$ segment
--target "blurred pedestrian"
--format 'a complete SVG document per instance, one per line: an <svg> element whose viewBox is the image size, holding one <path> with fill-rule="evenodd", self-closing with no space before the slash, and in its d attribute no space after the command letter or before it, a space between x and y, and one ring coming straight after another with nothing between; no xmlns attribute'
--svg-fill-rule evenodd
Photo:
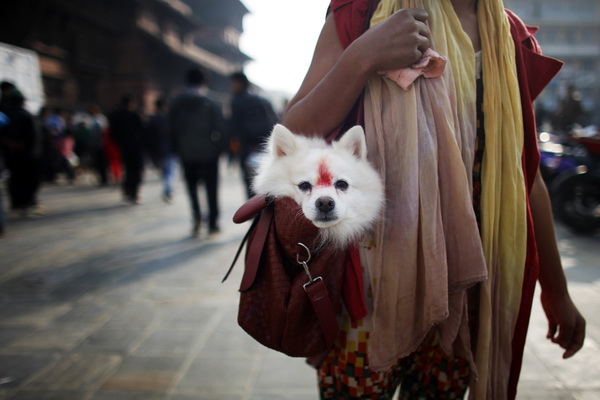
<svg viewBox="0 0 600 400"><path fill-rule="evenodd" d="M5 112L7 111L8 105L8 93L16 87L11 82L5 81L0 82L0 184L4 185L5 165L1 140L3 135L2 130L8 125L9 119ZM0 237L4 234L6 224L4 206L3 191L0 187Z"/></svg>
<svg viewBox="0 0 600 400"><path fill-rule="evenodd" d="M575 85L568 85L564 91L564 93L560 100L555 113L555 128L558 133L567 134L573 129L575 124L581 124L584 111L580 99L580 95L576 90Z"/></svg>
<svg viewBox="0 0 600 400"><path fill-rule="evenodd" d="M204 74L198 69L194 68L188 71L186 78L187 87L172 101L168 120L174 149L182 164L193 216L192 236L198 236L201 220L201 214L198 196L198 186L202 181L205 185L208 200L209 216L209 234L219 233L218 219L219 213L218 193L219 159L225 143L223 136L224 123L221 107L217 102L209 97Z"/></svg>
<svg viewBox="0 0 600 400"><path fill-rule="evenodd" d="M2 81L0 84L0 112L5 113L5 111L8 107L8 103L9 93L12 90L16 88L14 84L8 81Z"/></svg>
<svg viewBox="0 0 600 400"><path fill-rule="evenodd" d="M75 141L73 136L73 132L71 129L67 129L62 137L58 141L58 152L59 154L58 173L64 173L69 184L73 185L75 181L75 168L79 165L79 160L77 156L74 152Z"/></svg>
<svg viewBox="0 0 600 400"><path fill-rule="evenodd" d="M74 150L79 160L78 169L80 174L86 173L92 169L93 165L91 149L92 127L92 119L90 114L86 112L76 112L72 114L73 115L64 119L68 121L68 127L73 130L73 135L75 142Z"/></svg>
<svg viewBox="0 0 600 400"><path fill-rule="evenodd" d="M9 121L7 116L0 110L0 237L2 237L5 231L6 225L4 206L4 202L3 189L5 173L5 165L2 146L1 140L2 134L3 129L7 126Z"/></svg>
<svg viewBox="0 0 600 400"><path fill-rule="evenodd" d="M43 121L46 126L51 132L52 136L59 137L63 135L67 127L67 121L69 113L64 110L58 108L54 108L56 109L50 110L46 113L44 110L43 114L44 114Z"/></svg>
<svg viewBox="0 0 600 400"><path fill-rule="evenodd" d="M97 174L99 186L106 186L108 183L108 161L104 141L104 134L108 127L108 121L105 116L101 113L101 109L98 105L94 104L87 109L90 115L90 132L89 145L88 149L90 154L91 161L93 168Z"/></svg>
<svg viewBox="0 0 600 400"><path fill-rule="evenodd" d="M6 164L10 172L8 187L11 208L23 216L34 217L42 215L43 211L38 203L37 194L39 189L41 176L40 165L40 138L34 117L24 108L25 99L21 91L15 88L8 93L8 100L6 104L5 113L8 117L8 123L1 131L1 142Z"/></svg>
<svg viewBox="0 0 600 400"><path fill-rule="evenodd" d="M104 147L106 151L108 166L110 171L110 175L114 183L120 183L122 179L122 166L120 152L118 147L112 137L109 126L104 132L103 137Z"/></svg>
<svg viewBox="0 0 600 400"><path fill-rule="evenodd" d="M4 201L3 190L2 186L4 185L4 179L5 167L2 150L0 148L0 238L4 235L6 228L6 223L4 205ZM1 118L0 120L0 139L1 137L2 126L1 123Z"/></svg>
<svg viewBox="0 0 600 400"><path fill-rule="evenodd" d="M59 131L49 123L50 118L52 114L50 109L46 107L41 107L38 117L38 125L40 128L40 133L42 145L41 164L42 177L43 181L53 183L56 179L56 173L58 172L60 161L60 156L58 148L61 137L64 133L64 131Z"/></svg>
<svg viewBox="0 0 600 400"><path fill-rule="evenodd" d="M258 152L261 146L269 135L278 118L271 104L267 99L249 92L249 80L243 72L238 72L231 75L230 79L232 95L230 127L232 138L238 142L240 150L239 159L241 169L248 198L253 196L251 182Z"/></svg>
<svg viewBox="0 0 600 400"><path fill-rule="evenodd" d="M166 111L166 105L164 99L158 99L155 103L155 113L150 118L147 125L147 131L146 135L153 161L162 174L163 184L162 198L167 203L171 203L173 191L173 183L175 175L176 163L175 156L172 149L172 145L168 125L168 117Z"/></svg>
<svg viewBox="0 0 600 400"><path fill-rule="evenodd" d="M139 192L142 181L143 167L143 129L141 117L136 111L137 104L133 98L128 95L124 95L121 99L119 108L112 113L109 118L109 123L111 136L120 150L121 158L125 173L125 177L122 184L123 194L125 202L133 204L140 204L141 200Z"/></svg>

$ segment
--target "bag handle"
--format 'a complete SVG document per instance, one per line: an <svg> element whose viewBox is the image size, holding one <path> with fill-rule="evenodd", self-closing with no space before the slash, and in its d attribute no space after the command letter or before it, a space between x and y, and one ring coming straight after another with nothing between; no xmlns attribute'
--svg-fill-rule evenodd
<svg viewBox="0 0 600 400"><path fill-rule="evenodd" d="M254 221L246 233L240 244L233 260L226 274L222 280L222 284L227 280L240 256L242 250L250 235L250 234L258 223L261 215L261 211L268 207L272 200L272 199L265 196L256 195L249 199L238 209L234 215L233 220L234 223L239 224L244 223L254 217ZM264 241L262 241L263 245L264 248Z"/></svg>
<svg viewBox="0 0 600 400"><path fill-rule="evenodd" d="M240 255L242 250L248 239L250 235L250 234L258 222L259 218L260 217L256 217L252 223L250 227L244 236L237 250L234 258L230 266L223 279L222 278L222 283L223 283L227 280L233 269Z"/></svg>
<svg viewBox="0 0 600 400"><path fill-rule="evenodd" d="M252 232L255 231L255 235L253 241L253 245L247 247L247 253L244 273L239 291L243 292L249 289L254 282L259 266L260 261L267 238L270 227L274 217L273 204L264 203L267 204L258 217L256 217L243 239L238 249L231 265L222 281L222 284L228 278L240 256L242 250Z"/></svg>

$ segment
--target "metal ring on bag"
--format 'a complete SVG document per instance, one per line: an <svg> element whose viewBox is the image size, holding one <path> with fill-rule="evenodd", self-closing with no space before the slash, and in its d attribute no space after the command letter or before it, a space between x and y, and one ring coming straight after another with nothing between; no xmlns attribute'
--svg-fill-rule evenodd
<svg viewBox="0 0 600 400"><path fill-rule="evenodd" d="M297 245L303 247L306 251L308 256L306 260L301 262L298 253L296 258L297 259L297 263L301 265L307 263L311 260L311 253L308 247L302 243L298 242Z"/></svg>

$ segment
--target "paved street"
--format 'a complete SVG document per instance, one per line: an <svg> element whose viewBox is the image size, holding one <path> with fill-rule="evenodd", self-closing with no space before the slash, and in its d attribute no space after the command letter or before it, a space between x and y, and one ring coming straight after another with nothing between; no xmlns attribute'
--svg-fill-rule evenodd
<svg viewBox="0 0 600 400"><path fill-rule="evenodd" d="M95 188L90 181L73 186L60 185L45 187L40 193L48 215L38 220L24 220L13 216L9 218L8 232L0 241L0 399L23 400L219 400L317 399L314 371L300 359L291 359L263 347L247 336L236 324L237 289L242 273L241 262L225 285L221 280L247 227L231 224L231 216L244 197L238 174L223 167L221 234L209 238L204 226L200 238L192 239L189 235L191 226L187 201L179 182L173 205L165 205L160 198L160 185L155 173L149 173L143 189L144 204L137 206L121 205L119 192L115 187ZM534 308L518 399L600 400L600 237L578 237L559 227L560 247L573 298L588 320L588 336L584 349L572 360L561 360L561 350L545 340L546 322L537 300Z"/></svg>

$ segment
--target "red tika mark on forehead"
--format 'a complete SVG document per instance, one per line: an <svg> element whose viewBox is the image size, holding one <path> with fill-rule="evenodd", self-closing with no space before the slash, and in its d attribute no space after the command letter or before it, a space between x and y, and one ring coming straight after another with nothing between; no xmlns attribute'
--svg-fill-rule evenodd
<svg viewBox="0 0 600 400"><path fill-rule="evenodd" d="M333 177L325 161L323 160L322 160L319 165L319 175L316 184L316 186L331 186L333 178Z"/></svg>

